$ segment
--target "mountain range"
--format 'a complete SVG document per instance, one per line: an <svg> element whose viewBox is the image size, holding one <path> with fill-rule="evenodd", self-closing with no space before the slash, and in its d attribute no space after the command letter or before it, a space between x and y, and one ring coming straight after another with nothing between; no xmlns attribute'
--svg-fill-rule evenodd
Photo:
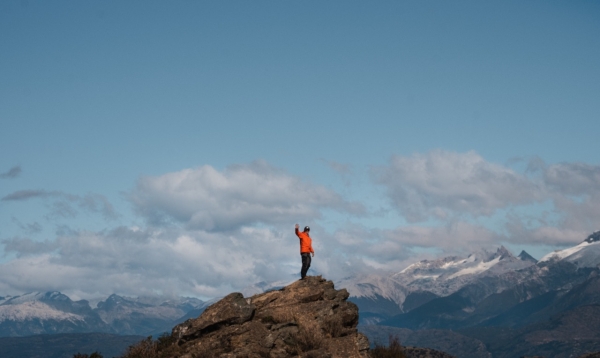
<svg viewBox="0 0 600 358"><path fill-rule="evenodd" d="M187 319L189 312L197 317L210 302L205 302L195 298L152 298L148 297L136 298L125 297L114 294L99 302L94 309L87 300L73 301L67 296L59 292L35 292L17 296L0 297L0 337L13 337L39 334L70 333L101 332L128 335L143 335L156 334L168 331L175 325Z"/></svg>
<svg viewBox="0 0 600 358"><path fill-rule="evenodd" d="M515 257L502 247L493 253L478 252L465 258L451 257L417 263L400 272L378 277L347 278L351 298L360 306L362 329L371 339L381 339L381 333L396 334L413 344L445 351L459 357L510 357L536 355L558 357L568 357L600 349L600 232L595 232L576 246L548 254L537 262L525 252Z"/></svg>
<svg viewBox="0 0 600 358"><path fill-rule="evenodd" d="M479 250L465 257L453 256L418 262L399 272L351 276L338 281L334 286L347 289L353 302L359 306L359 327L373 342L394 334L414 345L445 351L458 357L510 357L532 355L560 357L600 350L600 283L600 231L590 235L578 245L550 253L537 261L525 251L515 256L502 246L491 252ZM135 298L112 295L93 307L86 300L74 301L60 292L44 292L11 297L0 297L0 337L12 337L42 334L98 332L145 336L170 331L172 327L190 318L195 318L214 301L204 302L194 298ZM267 283L263 282L248 287L243 291L246 296L286 286L288 281Z"/></svg>

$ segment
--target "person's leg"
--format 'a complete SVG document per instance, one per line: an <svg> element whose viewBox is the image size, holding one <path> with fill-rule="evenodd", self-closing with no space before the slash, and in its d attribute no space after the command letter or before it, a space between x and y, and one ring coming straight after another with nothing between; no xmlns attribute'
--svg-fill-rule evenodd
<svg viewBox="0 0 600 358"><path fill-rule="evenodd" d="M304 279L310 265L310 255L308 254L303 254L301 255L302 259L302 264L301 275L301 279Z"/></svg>

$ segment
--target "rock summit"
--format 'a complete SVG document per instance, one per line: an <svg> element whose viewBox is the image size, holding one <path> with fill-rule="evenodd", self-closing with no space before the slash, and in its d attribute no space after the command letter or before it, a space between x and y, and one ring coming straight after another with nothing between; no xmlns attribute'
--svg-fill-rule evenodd
<svg viewBox="0 0 600 358"><path fill-rule="evenodd" d="M349 296L347 289L336 290L332 281L325 280L320 276L310 277L293 283L281 289L259 294L246 298L240 293L231 293L205 310L198 318L191 319L173 328L170 339L172 344L163 351L169 356L186 358L207 357L231 358L236 357L263 357L280 358L298 356L306 357L355 358L368 358L369 344L367 337L357 331L358 317L358 306L346 300Z"/></svg>

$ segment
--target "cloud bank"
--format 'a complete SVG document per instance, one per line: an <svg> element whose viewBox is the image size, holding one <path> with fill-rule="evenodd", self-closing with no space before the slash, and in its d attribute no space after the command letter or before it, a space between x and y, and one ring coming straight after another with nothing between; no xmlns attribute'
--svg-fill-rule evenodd
<svg viewBox="0 0 600 358"><path fill-rule="evenodd" d="M376 168L372 171L376 182L384 186L392 204L409 222L425 221L431 218L446 219L468 214L474 217L492 215L499 209L515 205L521 205L540 201L543 197L537 184L529 178L506 167L488 162L474 152L458 153L437 150L424 154L416 154L412 156L393 156L387 166Z"/></svg>
<svg viewBox="0 0 600 358"><path fill-rule="evenodd" d="M387 164L370 169L372 185L383 189L381 198L401 220L397 225L379 227L371 221L379 212L369 212L365 204L349 201L333 189L303 179L262 161L230 166L222 170L206 165L156 176L141 177L126 197L145 224L114 227L96 232L59 230L55 237L36 241L27 235L40 231L40 223L24 224L14 219L24 234L2 239L5 254L12 257L0 265L0 292L7 294L39 290L57 290L89 297L100 294L150 295L154 293L185 294L206 297L220 296L261 281L292 280L299 272L298 242L293 233L293 223L311 224L316 254L312 269L333 280L357 273L382 270L398 271L416 260L438 254L466 253L481 247L489 248L507 243L553 246L577 244L600 227L600 167L583 163L547 164L535 157L520 171L510 166L489 162L475 152L459 153L437 150L408 156L394 155ZM113 208L102 195L82 196L47 190L23 190L7 194L1 199L5 206L15 202L40 200L51 205L56 215L68 216L69 210L81 210L104 217ZM354 171L344 170L344 175L355 175Z"/></svg>
<svg viewBox="0 0 600 358"><path fill-rule="evenodd" d="M375 182L384 187L390 204L408 221L413 224L433 220L444 225L477 222L494 216L505 235L495 235L496 239L523 243L557 245L567 245L580 242L591 232L600 228L600 208L596 204L600 198L600 167L582 163L561 163L548 165L538 158L532 158L525 173L520 173L507 166L488 162L475 152L459 153L437 150L408 156L393 156L388 165L372 168L372 175ZM479 242L483 244L488 241L485 234ZM464 232L459 236L467 238L470 233ZM460 240L466 244L469 240Z"/></svg>
<svg viewBox="0 0 600 358"><path fill-rule="evenodd" d="M25 292L33 286L38 290L53 290L60 286L62 291L85 290L88 294L118 292L129 295L182 293L210 297L226 294L235 288L243 287L260 279L270 278L268 272L273 276L291 263L292 253L289 249L289 239L265 229L245 229L233 235L202 232L186 232L179 230L140 229L120 227L107 232L73 232L66 235L61 235L54 240L40 242L19 238L4 240L5 251L15 254L17 258L1 266L2 276L0 291L9 289Z"/></svg>
<svg viewBox="0 0 600 358"><path fill-rule="evenodd" d="M256 224L288 224L300 220L313 220L321 218L323 209L330 209L356 215L364 214L365 210L361 204L348 202L333 190L306 182L270 165L263 161L257 161L247 165L230 166L221 172L210 166L188 169L155 177L144 177L139 180L130 198L138 213L144 217L153 225L162 225L169 222L183 223L187 228L212 231L225 231Z"/></svg>

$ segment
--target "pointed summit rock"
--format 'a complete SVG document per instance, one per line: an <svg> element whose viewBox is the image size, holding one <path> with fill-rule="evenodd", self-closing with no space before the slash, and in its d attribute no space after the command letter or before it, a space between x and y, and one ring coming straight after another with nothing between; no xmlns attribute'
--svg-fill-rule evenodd
<svg viewBox="0 0 600 358"><path fill-rule="evenodd" d="M511 258L515 257L503 246L500 246L497 250L495 254L491 259L494 259L498 257L500 258L500 260L507 258Z"/></svg>
<svg viewBox="0 0 600 358"><path fill-rule="evenodd" d="M367 337L357 331L358 317L358 309L356 305L347 301L349 295L346 289L336 290L332 282L317 276L297 281L283 288L245 298L240 292L230 294L206 309L204 313L197 318L189 320L173 328L170 340L171 344L162 348L162 356L187 358L196 357L283 357L302 356L340 358L364 358L368 357L369 343Z"/></svg>
<svg viewBox="0 0 600 358"><path fill-rule="evenodd" d="M600 231L596 231L587 237L584 241L590 243L591 243L595 242L600 241Z"/></svg>
<svg viewBox="0 0 600 358"><path fill-rule="evenodd" d="M537 260L525 251L523 249L518 256L519 260L531 262L535 264L539 260Z"/></svg>

